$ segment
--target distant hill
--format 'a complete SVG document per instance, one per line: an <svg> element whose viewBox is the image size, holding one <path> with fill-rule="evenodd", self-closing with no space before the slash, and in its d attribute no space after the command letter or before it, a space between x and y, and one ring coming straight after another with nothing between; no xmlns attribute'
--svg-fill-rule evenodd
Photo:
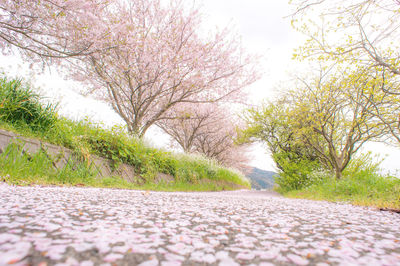
<svg viewBox="0 0 400 266"><path fill-rule="evenodd" d="M272 171L267 171L254 167L249 174L245 176L250 179L251 183L252 189L258 189L256 190L265 189L270 189L272 188L274 184L274 180L273 176L278 174Z"/></svg>

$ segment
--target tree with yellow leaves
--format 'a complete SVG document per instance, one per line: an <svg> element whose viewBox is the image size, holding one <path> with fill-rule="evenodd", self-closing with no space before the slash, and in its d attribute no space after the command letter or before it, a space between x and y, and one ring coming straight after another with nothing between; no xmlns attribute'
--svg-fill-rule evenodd
<svg viewBox="0 0 400 266"><path fill-rule="evenodd" d="M387 134L384 142L389 143L400 144L400 7L400 0L356 0L352 1L336 0L291 0L295 9L292 15L292 24L296 29L309 37L308 41L295 52L294 57L301 60L306 59L321 61L332 61L347 66L351 69L362 67L369 70L363 72L371 78L371 72L380 79L378 86L381 90L374 90L374 96L369 98L371 106L376 106L370 111L377 123L384 124Z"/></svg>
<svg viewBox="0 0 400 266"><path fill-rule="evenodd" d="M292 16L292 24L295 28L309 37L308 41L296 52L296 57L312 57L320 59L331 59L341 62L345 61L351 64L363 64L372 67L380 66L379 67L396 75L400 75L400 0L356 0L352 1L344 0L292 0L291 3L294 6L295 10ZM400 94L399 87L393 89L393 93Z"/></svg>
<svg viewBox="0 0 400 266"><path fill-rule="evenodd" d="M312 147L322 160L327 162L335 174L336 178L341 179L343 171L351 161L352 157L367 141L379 139L386 134L385 125L375 116L376 112L383 112L385 105L382 97L381 88L384 81L380 71L372 72L369 68L359 67L354 70L347 68L342 70L337 66L334 73L321 71L316 78L309 80L301 80L301 86L289 92L293 106L291 116L296 117L295 124L298 129L297 133L308 146Z"/></svg>
<svg viewBox="0 0 400 266"><path fill-rule="evenodd" d="M342 68L336 65L327 70L322 70L313 78L300 80L297 86L286 92L285 96L268 106L257 111L251 111L248 121L249 126L245 133L250 138L261 140L267 144L279 168L284 172L295 168L291 167L280 167L288 160L301 165L305 158L309 162L317 162L316 166L332 171L338 179L342 178L343 171L349 164L354 154L368 141L377 140L388 133L384 123L376 117L376 112L385 113L387 105L386 96L382 92L381 88L385 81L381 71L372 71L366 67L340 69ZM278 154L282 155L282 151L291 153L283 160ZM301 168L296 172L302 174Z"/></svg>

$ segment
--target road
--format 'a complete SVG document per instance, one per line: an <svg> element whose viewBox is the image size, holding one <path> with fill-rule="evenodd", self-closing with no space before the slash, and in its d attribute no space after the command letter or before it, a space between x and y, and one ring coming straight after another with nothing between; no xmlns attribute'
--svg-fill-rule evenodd
<svg viewBox="0 0 400 266"><path fill-rule="evenodd" d="M368 208L340 204L283 198L267 192L247 191L190 193L147 192L111 189L67 187L18 187L0 184L0 265L14 264L19 265L139 265L143 266L164 265L313 265L400 265L400 214L383 212Z"/></svg>

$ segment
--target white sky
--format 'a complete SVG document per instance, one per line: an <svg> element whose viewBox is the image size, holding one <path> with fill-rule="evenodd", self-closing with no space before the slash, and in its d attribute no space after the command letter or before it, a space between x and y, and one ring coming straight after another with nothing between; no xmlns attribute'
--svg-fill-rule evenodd
<svg viewBox="0 0 400 266"><path fill-rule="evenodd" d="M204 20L212 29L216 25L220 28L227 26L232 26L242 37L242 42L247 51L251 53L262 55L261 63L264 74L263 78L255 83L250 88L250 100L256 104L261 103L262 99L267 99L274 96L277 91L275 89L293 68L291 60L292 54L292 49L296 47L300 41L302 37L290 28L290 19L284 19L289 13L289 9L287 1L269 0L232 0L228 1L202 0L202 7L205 14ZM253 146L252 159L252 165L265 170L275 170L275 166L264 145L258 144Z"/></svg>
<svg viewBox="0 0 400 266"><path fill-rule="evenodd" d="M299 46L304 38L290 27L290 18L284 18L290 13L287 0L197 0L196 3L202 3L202 10L205 14L204 21L210 28L230 26L234 27L242 37L243 44L248 52L263 55L262 66L265 76L249 88L251 101L258 104L263 99L271 98L277 91L277 86L281 87L288 83L290 73L301 72L302 68L301 63L291 61L293 49ZM33 82L36 86L40 86L44 94L50 99L61 102L60 107L60 114L73 118L89 117L94 121L102 121L106 124L123 124L122 120L106 105L91 99L84 98L70 89L78 87L77 83L64 80L54 72L41 75L35 74ZM369 150L383 154L388 154L387 158L381 166L394 174L395 169L400 169L400 149L374 143L367 146L365 150ZM16 58L5 57L0 55L0 66L7 74L29 77L29 68ZM259 144L253 147L252 158L252 165L266 170L275 170L274 164L263 145ZM163 146L167 145L167 139L157 130L153 129L147 137L148 141L156 146Z"/></svg>

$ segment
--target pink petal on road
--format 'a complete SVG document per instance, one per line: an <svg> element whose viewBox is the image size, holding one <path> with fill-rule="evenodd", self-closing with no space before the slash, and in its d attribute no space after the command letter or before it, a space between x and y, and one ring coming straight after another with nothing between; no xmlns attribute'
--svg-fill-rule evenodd
<svg viewBox="0 0 400 266"><path fill-rule="evenodd" d="M215 256L211 254L207 254L203 257L203 261L206 263L211 264L215 262L216 260Z"/></svg>
<svg viewBox="0 0 400 266"><path fill-rule="evenodd" d="M6 252L0 252L0 265L4 265L17 263L25 258L27 254L25 254L18 252L13 251L10 251Z"/></svg>
<svg viewBox="0 0 400 266"><path fill-rule="evenodd" d="M150 260L140 263L138 266L156 266L158 265L158 261L157 259L154 259Z"/></svg>
<svg viewBox="0 0 400 266"><path fill-rule="evenodd" d="M217 265L220 266L240 266L240 264L236 263L233 259L229 258L221 260L221 262Z"/></svg>
<svg viewBox="0 0 400 266"><path fill-rule="evenodd" d="M229 253L225 251L220 251L216 253L215 257L219 260L221 260L229 258Z"/></svg>
<svg viewBox="0 0 400 266"><path fill-rule="evenodd" d="M250 260L254 259L255 255L254 253L239 253L236 257L236 259L243 260Z"/></svg>
<svg viewBox="0 0 400 266"><path fill-rule="evenodd" d="M103 260L107 262L115 262L115 261L123 258L124 256L122 254L110 253L112 254L108 254L106 257L105 256Z"/></svg>
<svg viewBox="0 0 400 266"><path fill-rule="evenodd" d="M308 265L309 263L309 261L308 260L296 255L292 254L291 254L287 256L289 260L298 265Z"/></svg>

